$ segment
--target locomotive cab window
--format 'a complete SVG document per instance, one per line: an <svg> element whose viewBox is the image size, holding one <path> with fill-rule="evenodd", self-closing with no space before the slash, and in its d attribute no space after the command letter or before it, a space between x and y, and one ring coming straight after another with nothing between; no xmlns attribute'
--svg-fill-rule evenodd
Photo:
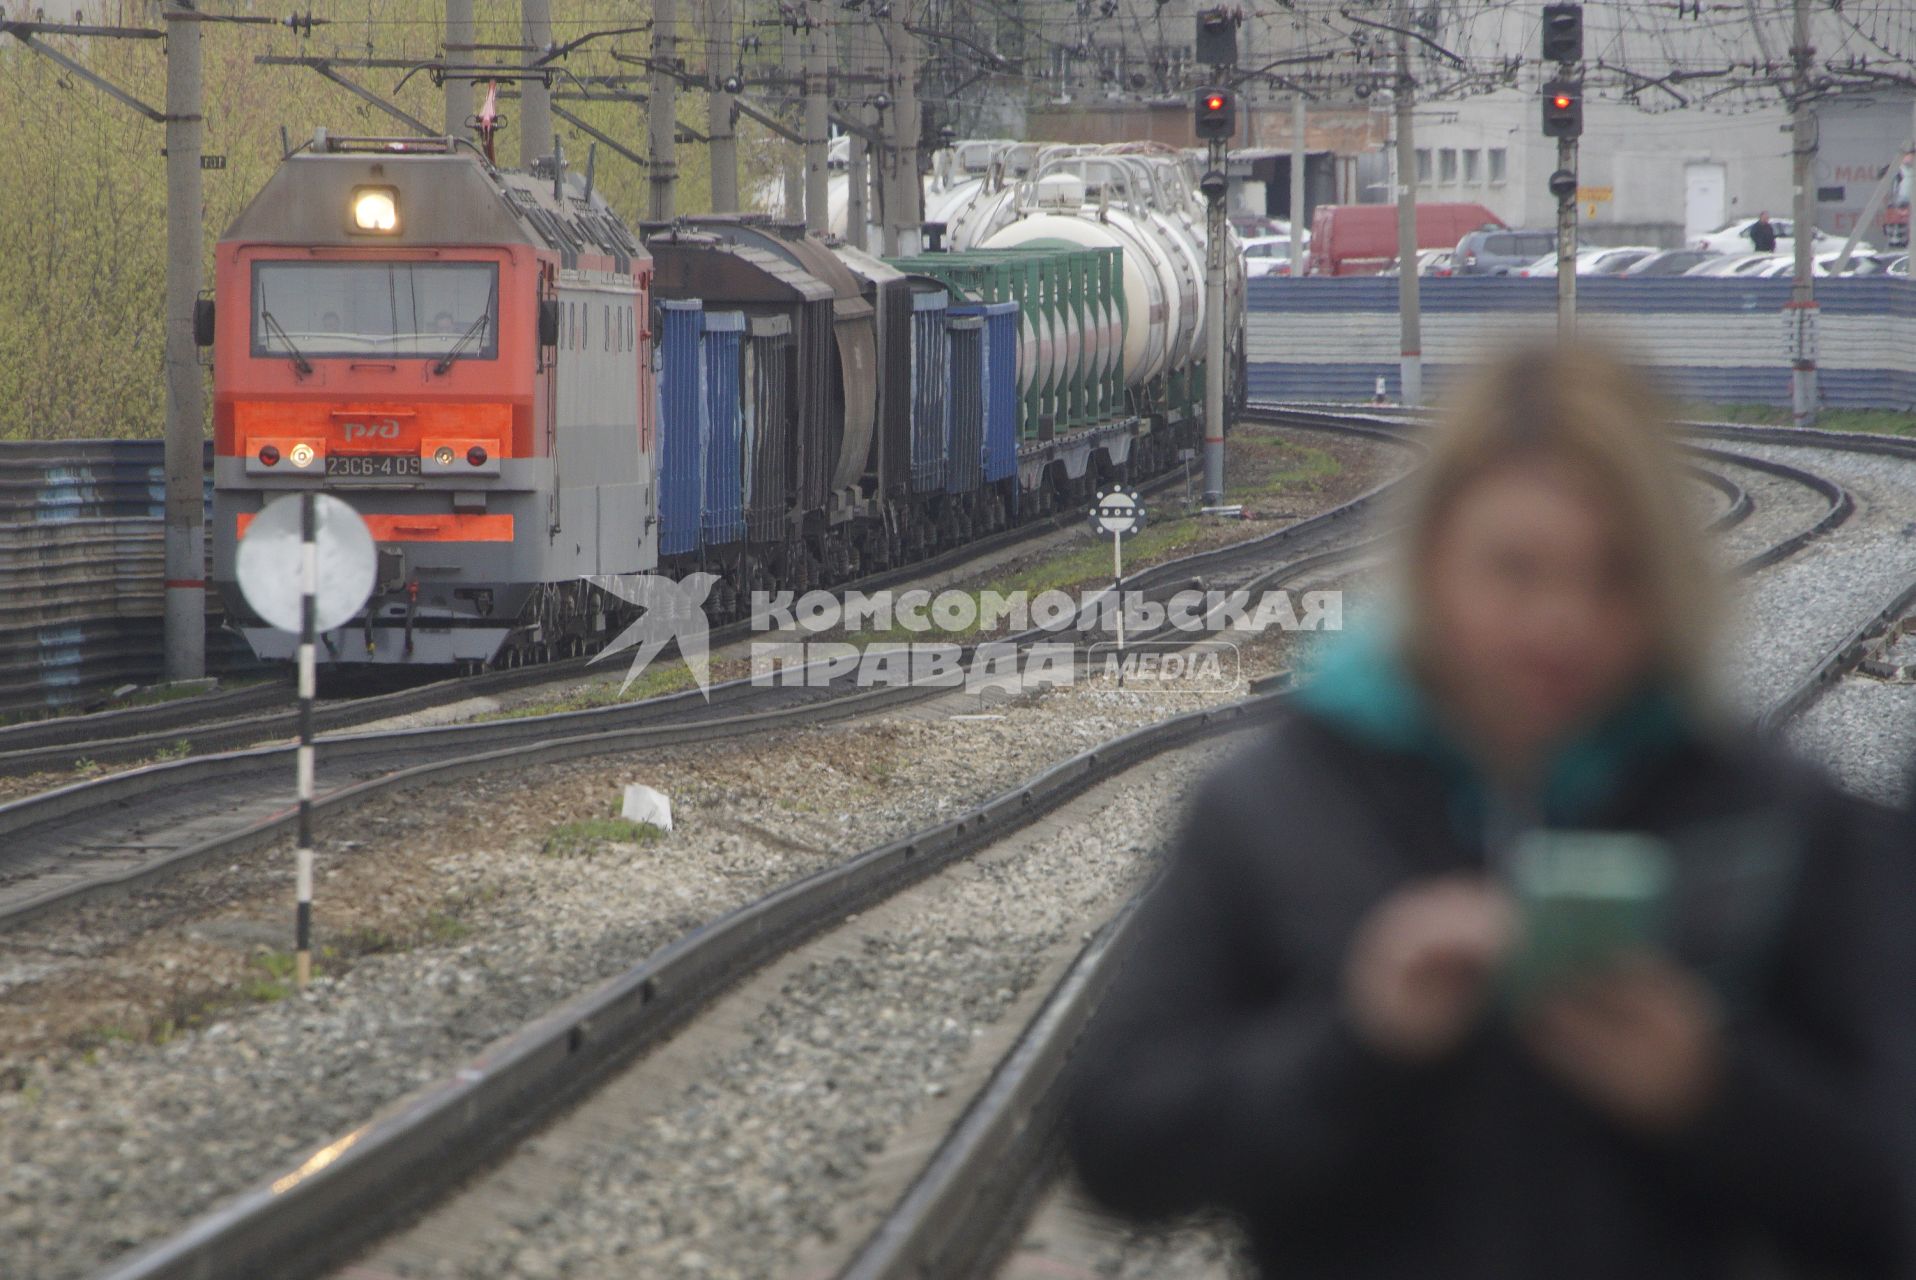
<svg viewBox="0 0 1916 1280"><path fill-rule="evenodd" d="M459 359L496 360L498 353L498 267L489 263L309 262L256 262L252 279L251 352L260 357L442 358L456 353Z"/></svg>

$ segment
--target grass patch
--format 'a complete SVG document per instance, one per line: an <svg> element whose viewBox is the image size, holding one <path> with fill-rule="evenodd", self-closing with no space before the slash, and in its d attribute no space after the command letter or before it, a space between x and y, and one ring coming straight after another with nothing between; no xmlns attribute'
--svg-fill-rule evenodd
<svg viewBox="0 0 1916 1280"><path fill-rule="evenodd" d="M335 944L322 947L321 954L326 959L351 959L365 956L408 952L420 946L449 944L463 940L471 934L472 928L460 915L451 910L443 909L432 912L419 920L394 927L382 925L367 925L341 931Z"/></svg>
<svg viewBox="0 0 1916 1280"><path fill-rule="evenodd" d="M265 951L255 958L254 967L260 971L246 980L241 986L241 994L247 1000L261 1003L278 1001L293 995L296 990L295 980L296 958L293 952Z"/></svg>
<svg viewBox="0 0 1916 1280"><path fill-rule="evenodd" d="M251 957L238 983L210 988L180 987L164 1000L161 1008L132 1016L132 1021L104 1021L72 1036L68 1042L84 1064L97 1064L102 1050L113 1044L163 1046L182 1035L205 1026L220 1015L246 1005L275 1003L297 994L295 953L264 949ZM347 970L354 959L371 955L405 952L424 945L449 945L469 937L473 928L453 909L443 908L397 927L365 926L342 930L317 948L314 959L315 978L325 971L335 976ZM0 1087L22 1088L20 1081L9 1085L0 1072Z"/></svg>
<svg viewBox="0 0 1916 1280"><path fill-rule="evenodd" d="M1886 409L1827 409L1820 412L1814 426L1823 430L1916 436L1916 413ZM1792 425L1793 412L1787 407L1750 404L1692 404L1684 406L1683 417L1757 425Z"/></svg>
<svg viewBox="0 0 1916 1280"><path fill-rule="evenodd" d="M579 820L565 823L553 829L543 843L541 851L544 856L557 858L593 856L610 844L632 844L643 846L658 840L664 833L655 825L617 818Z"/></svg>
<svg viewBox="0 0 1916 1280"><path fill-rule="evenodd" d="M444 945L464 940L472 934L472 927L461 918L448 912L435 912L427 917L421 927L422 940L433 944Z"/></svg>
<svg viewBox="0 0 1916 1280"><path fill-rule="evenodd" d="M589 710L678 692L695 687L694 677L684 663L676 660L671 662L654 662L622 693L618 684L605 683L582 686L558 698L472 717L477 721L520 718Z"/></svg>
<svg viewBox="0 0 1916 1280"><path fill-rule="evenodd" d="M1248 479L1228 479L1230 499L1255 504L1256 499L1313 491L1342 472L1342 463L1327 450L1275 440L1241 437L1232 446L1230 477L1250 474ZM1024 593L1027 600L1049 590L1063 590L1110 581L1112 558L1109 541L1101 537L1052 555L1039 563L973 589L945 588L971 598L978 607L985 593ZM1127 575L1196 549L1207 523L1194 512L1183 511L1181 500L1167 496L1151 506L1152 517L1144 532L1126 541L1123 557ZM967 627L947 629L934 625L923 631L865 629L844 639L860 647L876 642L939 640L965 642L980 636L982 607L974 609L975 620Z"/></svg>

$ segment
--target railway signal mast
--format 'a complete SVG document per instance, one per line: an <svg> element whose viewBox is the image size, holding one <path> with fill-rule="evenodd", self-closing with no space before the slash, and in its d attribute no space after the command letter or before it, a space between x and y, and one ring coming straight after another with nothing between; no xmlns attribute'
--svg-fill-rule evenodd
<svg viewBox="0 0 1916 1280"><path fill-rule="evenodd" d="M1224 487L1224 420L1225 368L1224 347L1226 216L1228 145L1236 127L1236 91L1221 84L1199 89L1196 99L1194 125L1197 137L1208 145L1208 164L1200 186L1206 200L1206 247L1205 312L1209 319L1205 360L1204 477L1203 504L1209 506L1221 505ZM1196 46L1199 58L1210 65L1220 78L1237 60L1236 17L1218 8L1198 14Z"/></svg>
<svg viewBox="0 0 1916 1280"><path fill-rule="evenodd" d="M1557 277L1559 338L1568 339L1574 334L1577 238L1578 142L1583 126L1583 90L1580 70L1583 57L1582 5L1568 3L1545 5L1543 12L1543 60L1556 63L1556 74L1543 85L1542 116L1544 136L1558 140L1557 168L1549 177L1549 189L1557 201Z"/></svg>

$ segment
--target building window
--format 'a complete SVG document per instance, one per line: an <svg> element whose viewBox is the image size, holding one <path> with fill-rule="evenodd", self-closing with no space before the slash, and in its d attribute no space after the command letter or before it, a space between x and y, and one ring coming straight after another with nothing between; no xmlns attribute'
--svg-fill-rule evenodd
<svg viewBox="0 0 1916 1280"><path fill-rule="evenodd" d="M1462 151L1463 167L1463 181L1467 184L1478 184L1481 180L1481 172L1480 168L1481 152L1477 149L1473 148Z"/></svg>
<svg viewBox="0 0 1916 1280"><path fill-rule="evenodd" d="M1432 156L1429 148L1418 148L1415 153L1416 159L1416 173L1417 181L1422 184L1428 184L1432 178Z"/></svg>
<svg viewBox="0 0 1916 1280"><path fill-rule="evenodd" d="M1453 148L1440 148L1438 153L1439 161L1439 182L1445 184L1454 184L1458 177L1458 170L1457 151Z"/></svg>
<svg viewBox="0 0 1916 1280"><path fill-rule="evenodd" d="M1506 179L1507 152L1505 148L1492 148L1487 151L1488 163L1488 181L1492 184L1502 184Z"/></svg>

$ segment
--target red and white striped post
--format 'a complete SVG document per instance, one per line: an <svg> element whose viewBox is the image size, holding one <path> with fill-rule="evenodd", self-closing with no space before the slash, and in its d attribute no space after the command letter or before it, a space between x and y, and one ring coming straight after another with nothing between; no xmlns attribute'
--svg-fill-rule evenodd
<svg viewBox="0 0 1916 1280"><path fill-rule="evenodd" d="M298 821L296 860L296 902L295 979L297 989L304 990L310 981L314 849L312 815L315 781L313 734L313 704L316 692L316 598L318 590L318 564L316 495L308 491L301 495L300 615L301 623L298 656L298 743L296 754Z"/></svg>

